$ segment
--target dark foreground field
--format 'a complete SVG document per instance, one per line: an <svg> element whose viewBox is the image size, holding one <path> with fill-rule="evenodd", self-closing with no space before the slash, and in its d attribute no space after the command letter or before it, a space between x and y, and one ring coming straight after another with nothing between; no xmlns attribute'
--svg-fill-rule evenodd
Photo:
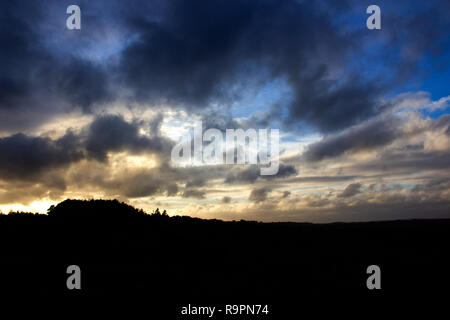
<svg viewBox="0 0 450 320"><path fill-rule="evenodd" d="M150 308L170 304L169 313L179 313L180 307L189 304L271 304L277 313L290 308L294 310L307 301L317 301L362 299L368 301L391 301L402 298L415 299L442 297L450 286L449 241L450 220L426 220L333 224L230 222L158 215L149 215L117 202L96 201L92 202L66 201L51 210L49 215L14 214L0 216L0 238L1 244L0 267L1 295L28 297L43 296L90 297L105 296L142 299L146 301ZM381 269L381 290L368 290L366 286L366 267L377 264ZM81 290L68 290L66 286L68 265L78 265L81 269Z"/></svg>

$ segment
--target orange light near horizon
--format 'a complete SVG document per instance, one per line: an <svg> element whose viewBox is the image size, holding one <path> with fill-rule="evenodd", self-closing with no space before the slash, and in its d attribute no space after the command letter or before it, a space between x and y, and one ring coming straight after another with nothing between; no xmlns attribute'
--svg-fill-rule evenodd
<svg viewBox="0 0 450 320"><path fill-rule="evenodd" d="M9 213L11 211L15 211L13 212L20 211L28 212L43 213L47 213L47 209L52 205L56 205L58 202L56 201L44 200L42 201L35 201L27 205L19 204L12 204L0 205L0 211L5 214Z"/></svg>

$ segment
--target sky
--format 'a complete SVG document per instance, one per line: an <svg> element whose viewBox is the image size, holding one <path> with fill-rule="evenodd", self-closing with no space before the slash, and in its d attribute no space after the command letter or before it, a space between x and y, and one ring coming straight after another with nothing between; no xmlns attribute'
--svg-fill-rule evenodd
<svg viewBox="0 0 450 320"><path fill-rule="evenodd" d="M169 214L235 220L328 222L450 217L450 12L450 1L391 1L225 0L35 1L16 0L0 2L0 209L4 214L13 209L45 213L49 206L65 199L118 199L150 212L157 207L167 210ZM205 129L280 129L280 165L276 175L262 176L256 164L179 165L171 160L171 149L190 134L199 120ZM368 30L366 8L374 3L381 8L381 29ZM81 29L67 29L68 5L79 5L81 12Z"/></svg>

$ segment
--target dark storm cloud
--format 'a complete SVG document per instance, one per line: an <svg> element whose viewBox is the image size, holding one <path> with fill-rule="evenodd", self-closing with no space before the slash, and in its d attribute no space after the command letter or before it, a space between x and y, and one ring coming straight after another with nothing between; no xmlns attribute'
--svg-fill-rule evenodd
<svg viewBox="0 0 450 320"><path fill-rule="evenodd" d="M126 121L120 116L112 115L104 115L98 117L83 130L88 134L78 134L69 130L65 135L57 139L53 139L42 136L35 137L26 135L22 133L0 138L0 178L7 179L29 179L37 177L46 170L51 170L66 166L86 158L93 158L99 161L105 161L108 152L126 151L133 154L139 154L145 152L153 154L168 153L172 145L171 141L158 135L146 136L139 134L140 124ZM173 186L167 191L172 194L176 192ZM130 195L136 192L130 191Z"/></svg>
<svg viewBox="0 0 450 320"><path fill-rule="evenodd" d="M53 169L65 166L77 161L83 158L83 153L80 149L80 142L79 138L71 132L69 132L59 139L53 140L43 137L32 137L22 134L18 134L8 137L0 138L0 178L7 179L31 179L40 175L45 169Z"/></svg>
<svg viewBox="0 0 450 320"><path fill-rule="evenodd" d="M284 78L293 89L294 99L289 110L293 117L309 122L325 130L333 130L350 124L357 120L366 118L374 112L374 101L379 93L378 88L365 82L355 74L344 78L332 79L330 70L345 62L347 50L355 49L355 44L349 35L339 34L339 28L331 24L338 7L320 2L274 1L197 1L189 2L173 0L168 2L164 15L157 21L150 21L144 16L134 16L131 22L140 38L123 52L121 68L124 80L137 97L146 100L160 100L188 107L202 107L211 102L232 102L252 86L278 78ZM347 4L343 3L339 8L346 8Z"/></svg>
<svg viewBox="0 0 450 320"><path fill-rule="evenodd" d="M161 152L170 150L171 146L171 141L159 136L148 137L139 134L139 126L125 121L122 116L116 115L104 115L96 118L91 124L88 130L88 135L86 141L86 148L88 155L100 161L105 161L108 151L129 151L133 153L140 153L146 151ZM154 128L151 124L149 128Z"/></svg>
<svg viewBox="0 0 450 320"><path fill-rule="evenodd" d="M147 20L145 15L133 16L130 22L140 36L139 41L129 46L122 55L122 72L125 82L130 85L138 98L166 101L190 107L202 107L210 101L227 98L229 89L238 78L236 76L240 68L244 67L239 50L240 34L249 22L253 6L246 3L215 1L194 1L190 3L182 1L168 1L164 15L156 22Z"/></svg>
<svg viewBox="0 0 450 320"><path fill-rule="evenodd" d="M28 4L22 1L14 2L3 2L0 3L0 40L2 44L2 49L0 52L0 62L2 71L0 75L0 108L12 108L17 101L24 95L30 94L32 83L32 69L35 65L45 61L46 56L44 52L40 51L38 47L32 47L32 42L37 40L37 36L29 24L35 22L38 17L34 15L30 16L28 21L26 17L20 18L22 9L39 12L39 6L36 2Z"/></svg>
<svg viewBox="0 0 450 320"><path fill-rule="evenodd" d="M342 1L336 6L332 2L279 0L226 2L221 0L188 2L173 0L167 2L160 18L156 20L137 14L130 21L129 27L139 35L139 40L131 44L123 53L119 72L137 98L152 101L162 101L191 108L200 108L214 102L234 103L245 92L275 79L284 79L292 90L292 101L288 105L289 115L287 123L293 124L299 120L313 125L324 131L335 131L377 114L383 106L378 99L397 81L406 77L403 69L412 68L427 51L445 35L440 31L448 21L440 11L443 3L439 2L423 16L419 10L413 10L406 16L387 13L389 23L405 28L389 28L383 31L382 35L368 34L364 23L352 33L345 23L334 23L341 14L345 14L352 9L361 11L360 19L364 22L366 5L350 1ZM390 44L385 53L368 53L364 46L368 43L384 39ZM383 58L384 64L375 63L371 66L360 66L355 58L359 55L377 61ZM418 25L429 33L420 44L413 45L418 29ZM431 22L427 17L437 12L439 18ZM392 71L393 77L385 77L385 70ZM399 11L405 8L400 5L394 10ZM403 50L403 56L399 56L398 50Z"/></svg>
<svg viewBox="0 0 450 320"><path fill-rule="evenodd" d="M346 23L336 23L339 18L352 10L360 10L362 23L366 17L364 5L350 1L340 1L338 5L331 1L257 0L251 1L195 0L189 1L170 0L166 1L137 1L133 6L117 1L99 2L81 1L83 28L75 33L65 29L66 8L69 2L49 1L44 3L27 1L2 2L0 6L0 39L5 45L0 55L0 103L1 121L13 128L11 121L4 121L4 114L12 118L16 126L29 126L46 120L42 114L53 115L63 108L80 108L86 112L122 96L149 106L163 102L173 107L179 106L198 110L220 102L230 105L249 92L276 79L283 79L291 89L292 97L287 105L288 111L287 123L296 126L297 121L308 123L326 132L338 130L379 113L379 98L394 82L384 77L382 84L379 80L385 69L404 74L397 65L408 65L410 69L431 48L441 40L448 20L442 7L447 4L438 1L423 14L418 10L413 10L407 15L395 15L387 9L386 22L399 27L383 29L381 36L368 35L364 23L353 32ZM391 49L380 55L369 55L368 59L384 57L384 65L378 64L364 73L353 58L367 53L364 47L367 43L387 38ZM395 11L401 11L403 7L399 5ZM400 60L398 51L404 53ZM275 110L280 115L280 107Z"/></svg>
<svg viewBox="0 0 450 320"><path fill-rule="evenodd" d="M327 79L328 75L326 68L322 65L319 69L301 79L298 79L295 84L295 92L296 100L291 106L290 111L292 116L291 120L298 119L305 121L315 126L325 132L338 130L349 126L353 124L371 117L382 107L377 104L377 100L381 95L381 88L377 87L377 82L364 83L364 79L354 76L346 80L336 80L334 81Z"/></svg>
<svg viewBox="0 0 450 320"><path fill-rule="evenodd" d="M90 112L92 106L98 103L104 103L112 100L112 95L109 91L108 86L108 77L106 72L100 68L89 62L74 58L56 70L50 70L50 72L41 76L44 79L52 75L54 83L54 86L58 93L63 95L66 100L73 106L80 107L86 112Z"/></svg>
<svg viewBox="0 0 450 320"><path fill-rule="evenodd" d="M316 161L339 156L347 152L353 152L371 149L389 144L395 140L400 135L401 131L399 127L401 122L396 118L380 118L346 130L339 134L335 135L330 135L315 143L309 145L302 157L308 161Z"/></svg>
<svg viewBox="0 0 450 320"><path fill-rule="evenodd" d="M41 103L36 97L42 82L47 81L38 76L42 68L47 68L51 59L49 54L39 46L39 37L31 25L37 22L40 16L40 10L38 2L12 1L1 1L0 6L0 41L2 45L0 53L0 130L14 130L28 128L32 123L44 121L40 114L44 109L49 113L51 109ZM47 115L44 120L49 120Z"/></svg>
<svg viewBox="0 0 450 320"><path fill-rule="evenodd" d="M70 45L70 40L64 38L69 31L65 29L65 7L55 2L45 2L23 1L5 1L0 4L0 40L2 44L0 55L0 124L3 130L12 131L27 129L50 120L54 116L71 108L80 108L89 113L94 105L112 100L112 95L108 88L108 72L92 62L77 56L69 50L65 53L64 49ZM56 3L60 12L59 19L55 21L51 17ZM75 44L77 39L72 39Z"/></svg>

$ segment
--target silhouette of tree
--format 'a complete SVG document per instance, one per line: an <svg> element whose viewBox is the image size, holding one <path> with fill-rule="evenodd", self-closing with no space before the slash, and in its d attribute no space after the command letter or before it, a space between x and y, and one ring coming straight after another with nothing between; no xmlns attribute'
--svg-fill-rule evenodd
<svg viewBox="0 0 450 320"><path fill-rule="evenodd" d="M88 220L92 222L96 221L99 222L118 221L124 219L135 217L144 216L145 212L141 209L137 209L127 204L114 199L115 200L74 200L68 199L55 206L51 206L48 210L48 215L51 217L75 220Z"/></svg>
<svg viewBox="0 0 450 320"><path fill-rule="evenodd" d="M53 211L55 209L55 205L51 205L47 210L47 214L50 214L52 210Z"/></svg>

